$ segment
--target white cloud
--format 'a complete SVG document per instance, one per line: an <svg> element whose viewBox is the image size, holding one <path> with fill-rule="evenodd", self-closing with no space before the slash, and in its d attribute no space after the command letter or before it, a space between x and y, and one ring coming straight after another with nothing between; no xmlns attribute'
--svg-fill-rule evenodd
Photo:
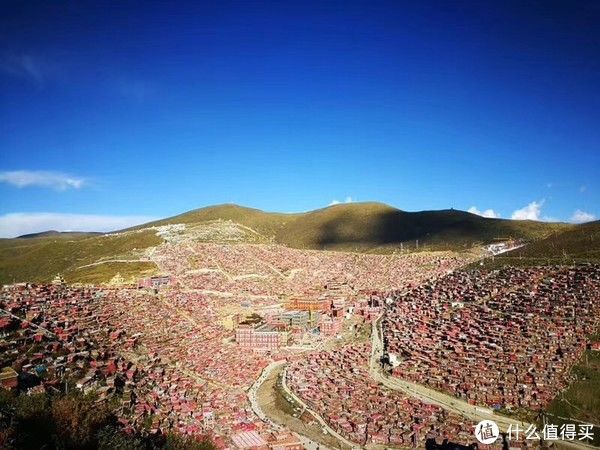
<svg viewBox="0 0 600 450"><path fill-rule="evenodd" d="M583 193L587 190L587 186L585 185L581 185L579 189L580 194L581 193Z"/></svg>
<svg viewBox="0 0 600 450"><path fill-rule="evenodd" d="M540 201L541 202L534 201L530 203L526 206L513 212L511 218L514 220L529 220L540 221L541 215L541 209L544 203L544 200Z"/></svg>
<svg viewBox="0 0 600 450"><path fill-rule="evenodd" d="M573 214L570 219L571 222L576 223L583 223L592 221L596 220L596 216L593 214L577 209Z"/></svg>
<svg viewBox="0 0 600 450"><path fill-rule="evenodd" d="M62 191L70 188L79 189L85 184L85 179L68 175L61 172L20 170L18 171L8 171L0 172L0 181L20 188L32 186L51 188Z"/></svg>
<svg viewBox="0 0 600 450"><path fill-rule="evenodd" d="M127 216L72 214L39 212L37 213L11 213L0 215L0 237L15 237L20 235L34 233L51 230L64 231L112 231L121 229L156 220L154 217L142 216Z"/></svg>
<svg viewBox="0 0 600 450"><path fill-rule="evenodd" d="M328 206L331 206L343 203L350 203L354 202L354 200L351 196L347 196L344 201L340 201L335 199L330 202Z"/></svg>
<svg viewBox="0 0 600 450"><path fill-rule="evenodd" d="M473 206L468 209L469 214L470 213L475 214L483 217L490 218L499 218L500 214L495 212L493 209L487 209L483 211L477 210L479 209L474 206Z"/></svg>

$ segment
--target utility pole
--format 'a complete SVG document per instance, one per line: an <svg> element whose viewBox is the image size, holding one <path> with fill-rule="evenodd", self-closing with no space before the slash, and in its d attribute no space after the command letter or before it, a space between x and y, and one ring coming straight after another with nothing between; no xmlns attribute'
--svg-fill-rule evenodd
<svg viewBox="0 0 600 450"><path fill-rule="evenodd" d="M542 439L540 440L543 447L544 441L544 439L543 439L547 423L547 416L545 410L542 410Z"/></svg>

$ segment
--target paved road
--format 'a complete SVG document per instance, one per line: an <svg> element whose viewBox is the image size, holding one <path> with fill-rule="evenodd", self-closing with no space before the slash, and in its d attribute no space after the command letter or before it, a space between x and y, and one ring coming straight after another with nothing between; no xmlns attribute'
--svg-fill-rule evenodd
<svg viewBox="0 0 600 450"><path fill-rule="evenodd" d="M416 383L389 376L381 370L380 363L383 352L382 330L380 324L382 317L372 323L372 347L369 371L372 378L376 381L391 389L398 390L427 403L434 404L446 410L451 411L469 419L473 420L474 424L486 419L492 420L497 423L502 431L506 431L511 423L514 427L517 423L521 429L527 429L530 424L495 413L491 410L473 405L462 400ZM553 441L570 448L589 449L596 449L598 448L576 441Z"/></svg>
<svg viewBox="0 0 600 450"><path fill-rule="evenodd" d="M529 424L495 414L491 411L485 411L486 408L481 408L470 404L462 400L415 383L411 382L387 375L381 370L379 362L383 353L383 347L380 324L381 318L380 318L372 324L372 347L369 370L372 378L389 388L402 391L409 395L420 399L428 403L435 404L443 408L454 412L472 420L476 423L485 419L489 419L493 420L502 428L506 430L510 424L514 424L518 423L520 427L527 427Z"/></svg>

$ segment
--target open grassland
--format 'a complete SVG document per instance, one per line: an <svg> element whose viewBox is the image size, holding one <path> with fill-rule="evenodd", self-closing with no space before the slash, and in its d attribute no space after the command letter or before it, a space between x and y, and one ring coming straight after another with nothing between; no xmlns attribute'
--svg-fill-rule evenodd
<svg viewBox="0 0 600 450"><path fill-rule="evenodd" d="M158 270L157 266L152 262L136 261L130 262L109 262L80 268L67 272L64 279L68 283L73 283L78 282L83 283L96 284L105 283L111 280L116 274L120 274L125 282L134 282L141 277L157 274Z"/></svg>
<svg viewBox="0 0 600 450"><path fill-rule="evenodd" d="M159 245L163 240L151 230L134 233L128 233L116 235L105 235L72 239L48 237L25 239L6 239L0 240L0 283L7 283L24 281L39 282L49 282L60 271L68 281L83 281L86 277L95 279L103 272L108 276L109 267L83 270L79 267L124 255L153 246ZM126 269L127 273L131 276L132 270ZM149 266L143 266L143 271L148 270ZM77 278L77 274L83 275L82 279Z"/></svg>

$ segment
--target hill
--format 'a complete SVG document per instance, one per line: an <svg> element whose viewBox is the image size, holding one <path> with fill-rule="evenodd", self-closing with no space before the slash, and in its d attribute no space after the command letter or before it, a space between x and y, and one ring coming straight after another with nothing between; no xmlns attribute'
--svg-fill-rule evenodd
<svg viewBox="0 0 600 450"><path fill-rule="evenodd" d="M216 221L229 221L249 228L266 238L271 239L288 224L303 214L294 214L272 213L233 204L222 204L193 210L179 215L137 226L123 231L136 230L147 228L179 223L184 224L191 225Z"/></svg>
<svg viewBox="0 0 600 450"><path fill-rule="evenodd" d="M0 239L0 283L6 283L26 281L35 282L48 282L59 272L63 274L67 282L85 281L90 282L107 281L119 270L123 276L136 275L157 268L153 263L135 261L144 249L158 245L164 241L152 231L148 230L136 233L90 236L79 236L74 239L54 235L27 239ZM124 265L110 260L121 259L134 260L135 265L129 264ZM105 260L106 263L96 264ZM118 265L117 271L113 269Z"/></svg>
<svg viewBox="0 0 600 450"><path fill-rule="evenodd" d="M73 238L94 236L102 234L98 232L78 232L76 231L62 232L54 230L49 230L47 231L22 235L17 237L17 239L27 239L47 237L62 238Z"/></svg>
<svg viewBox="0 0 600 450"><path fill-rule="evenodd" d="M381 203L366 202L341 204L303 213L284 214L267 212L231 204L213 206L195 210L179 215L135 227L130 230L181 223L190 226L217 221L229 221L249 228L260 234L266 241L304 249L324 249L348 251L389 251L400 248L415 250L419 241L419 249L465 249L475 245L509 238L535 240L570 226L566 224L486 218L459 210L406 212Z"/></svg>
<svg viewBox="0 0 600 450"><path fill-rule="evenodd" d="M592 262L600 262L600 220L573 226L567 229L555 232L543 239L535 241L524 247L506 253L495 258L493 262L487 260L486 264L492 264L496 266L507 265L536 265L559 264L572 264Z"/></svg>
<svg viewBox="0 0 600 450"><path fill-rule="evenodd" d="M558 230L565 229L568 225L486 218L459 210L450 210L411 212L402 211L380 203L354 203L337 205L303 214L286 224L277 235L277 241L291 247L359 251L390 251L401 246L406 250L464 250L476 245L510 238L532 240L538 239Z"/></svg>
<svg viewBox="0 0 600 450"><path fill-rule="evenodd" d="M379 203L342 204L304 213L287 214L266 212L256 209L229 204L203 208L117 232L101 235L86 233L41 233L13 239L0 239L0 282L27 281L49 281L60 271L68 282L80 281L91 282L107 281L119 271L125 278L158 271L145 252L166 240L175 243L180 241L274 243L296 248L307 249L389 253L401 248L406 251L423 250L467 250L475 246L498 240L513 238L534 241L559 231L572 229L571 225L485 218L458 210L407 212Z"/></svg>

